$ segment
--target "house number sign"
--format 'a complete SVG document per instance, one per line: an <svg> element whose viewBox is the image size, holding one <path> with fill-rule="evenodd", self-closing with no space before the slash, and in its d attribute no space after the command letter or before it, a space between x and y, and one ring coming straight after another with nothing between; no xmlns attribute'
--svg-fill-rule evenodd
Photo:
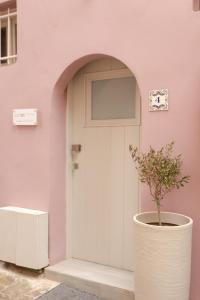
<svg viewBox="0 0 200 300"><path fill-rule="evenodd" d="M149 93L149 111L159 111L168 110L168 90L166 89L161 89L157 90L151 90Z"/></svg>
<svg viewBox="0 0 200 300"><path fill-rule="evenodd" d="M13 125L17 125L15 126L22 125L37 125L37 109L14 109L13 112Z"/></svg>

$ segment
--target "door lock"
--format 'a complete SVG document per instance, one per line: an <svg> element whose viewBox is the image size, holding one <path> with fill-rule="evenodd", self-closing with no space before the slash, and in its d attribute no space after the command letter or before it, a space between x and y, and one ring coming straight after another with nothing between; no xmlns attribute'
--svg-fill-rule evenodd
<svg viewBox="0 0 200 300"><path fill-rule="evenodd" d="M73 170L75 170L79 169L79 164L77 163L73 163Z"/></svg>

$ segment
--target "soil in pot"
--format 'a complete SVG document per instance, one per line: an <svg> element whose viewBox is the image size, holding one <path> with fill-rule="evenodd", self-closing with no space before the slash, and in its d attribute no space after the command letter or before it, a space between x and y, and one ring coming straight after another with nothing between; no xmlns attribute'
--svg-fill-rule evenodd
<svg viewBox="0 0 200 300"><path fill-rule="evenodd" d="M176 224L170 223L162 222L161 226L179 226ZM160 226L158 222L150 222L146 224L152 225L159 226Z"/></svg>

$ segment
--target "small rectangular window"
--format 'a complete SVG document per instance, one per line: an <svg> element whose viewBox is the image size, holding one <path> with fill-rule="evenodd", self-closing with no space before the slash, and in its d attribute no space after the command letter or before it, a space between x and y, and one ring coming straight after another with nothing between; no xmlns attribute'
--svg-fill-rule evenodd
<svg viewBox="0 0 200 300"><path fill-rule="evenodd" d="M16 62L17 56L17 19L16 2L10 1L9 1L0 5L0 56L0 65L10 64Z"/></svg>
<svg viewBox="0 0 200 300"><path fill-rule="evenodd" d="M89 127L98 126L126 126L139 125L140 121L140 108L139 93L137 83L135 78L131 72L127 69L119 69L121 70L116 70L101 72L91 73L85 74L85 126Z"/></svg>
<svg viewBox="0 0 200 300"><path fill-rule="evenodd" d="M91 120L127 119L133 119L135 116L135 103L136 85L136 81L134 77L125 77L123 78L115 78L100 80L96 80L92 81L91 114Z"/></svg>

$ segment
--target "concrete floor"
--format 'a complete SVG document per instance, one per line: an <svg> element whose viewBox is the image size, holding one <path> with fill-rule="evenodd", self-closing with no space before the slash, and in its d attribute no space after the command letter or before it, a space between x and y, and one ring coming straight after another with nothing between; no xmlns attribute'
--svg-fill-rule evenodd
<svg viewBox="0 0 200 300"><path fill-rule="evenodd" d="M31 300L36 299L47 292L55 287L60 284L55 281L49 280L45 278L43 273L39 274L36 272L32 271L9 264L5 263L0 263L0 300Z"/></svg>
<svg viewBox="0 0 200 300"><path fill-rule="evenodd" d="M67 259L69 260L62 261L54 265L50 266L45 269L45 274L48 279L57 281L65 283L67 287L80 290L103 299L116 300L134 300L134 272L119 269L90 262L74 259ZM80 298L71 298L74 299L82 299ZM69 296L66 300L70 299Z"/></svg>

